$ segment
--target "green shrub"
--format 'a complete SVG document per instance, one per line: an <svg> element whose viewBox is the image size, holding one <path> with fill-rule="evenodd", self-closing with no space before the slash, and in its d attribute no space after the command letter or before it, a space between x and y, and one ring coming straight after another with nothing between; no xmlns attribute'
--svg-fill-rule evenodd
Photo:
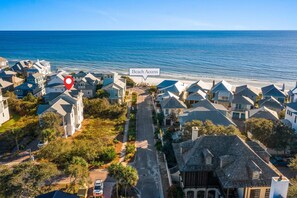
<svg viewBox="0 0 297 198"><path fill-rule="evenodd" d="M110 146L111 147L107 147L103 149L99 157L100 161L106 162L110 162L115 159L116 155L116 153L115 148Z"/></svg>

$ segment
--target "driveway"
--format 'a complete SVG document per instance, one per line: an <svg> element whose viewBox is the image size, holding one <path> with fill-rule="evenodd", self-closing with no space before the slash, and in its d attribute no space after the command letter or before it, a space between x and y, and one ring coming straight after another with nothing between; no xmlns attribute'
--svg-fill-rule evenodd
<svg viewBox="0 0 297 198"><path fill-rule="evenodd" d="M159 167L157 161L156 151L154 145L154 139L152 119L151 114L152 116L151 108L150 103L151 105L151 99L148 95L143 93L143 91L138 91L139 93L138 101L137 120L137 132L136 145L137 149L136 158L134 162L134 165L138 171L139 179L138 183L136 187L140 192L142 198L158 198L163 196L160 178Z"/></svg>

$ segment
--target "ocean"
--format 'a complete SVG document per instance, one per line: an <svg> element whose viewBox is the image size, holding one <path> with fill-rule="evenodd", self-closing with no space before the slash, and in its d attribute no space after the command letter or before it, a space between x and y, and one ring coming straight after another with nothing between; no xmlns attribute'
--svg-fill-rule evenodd
<svg viewBox="0 0 297 198"><path fill-rule="evenodd" d="M108 71L112 70L127 73L130 67L159 67L163 76L170 76L188 79L208 78L259 81L278 83L289 82L294 83L297 79L297 31L0 31L0 56L7 58L12 65L16 60L29 59L42 59L50 61L53 68L62 68L70 70Z"/></svg>

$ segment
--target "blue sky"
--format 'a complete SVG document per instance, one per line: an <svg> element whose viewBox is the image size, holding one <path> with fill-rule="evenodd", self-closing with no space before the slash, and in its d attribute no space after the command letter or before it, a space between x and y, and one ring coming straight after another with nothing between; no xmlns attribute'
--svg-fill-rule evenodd
<svg viewBox="0 0 297 198"><path fill-rule="evenodd" d="M0 30L297 30L297 0L0 0Z"/></svg>

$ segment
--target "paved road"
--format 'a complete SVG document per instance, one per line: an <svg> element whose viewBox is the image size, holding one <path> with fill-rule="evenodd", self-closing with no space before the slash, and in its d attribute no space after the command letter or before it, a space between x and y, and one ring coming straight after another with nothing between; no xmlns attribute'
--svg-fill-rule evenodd
<svg viewBox="0 0 297 198"><path fill-rule="evenodd" d="M138 98L138 102L139 102L138 106L137 117L137 138L136 145L137 149L136 158L134 166L138 169L139 179L137 186L136 186L141 193L141 198L158 198L163 196L161 189L161 185L160 178L159 169L157 161L156 152L154 145L154 138L152 120L151 113L151 109L150 105L151 101L150 97L148 95L140 94Z"/></svg>

